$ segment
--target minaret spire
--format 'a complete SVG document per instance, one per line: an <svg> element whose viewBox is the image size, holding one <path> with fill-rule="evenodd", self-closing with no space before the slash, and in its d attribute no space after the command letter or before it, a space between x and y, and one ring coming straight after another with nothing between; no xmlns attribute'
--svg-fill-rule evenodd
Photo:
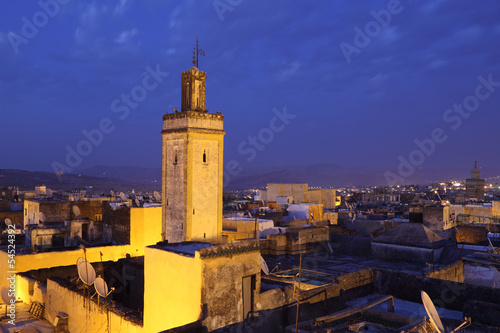
<svg viewBox="0 0 500 333"><path fill-rule="evenodd" d="M197 36L196 41L196 46L193 51L193 61L192 61L194 66L198 68L199 64L198 59L199 61L199 55L205 56L205 54L203 50L199 49L198 38Z"/></svg>

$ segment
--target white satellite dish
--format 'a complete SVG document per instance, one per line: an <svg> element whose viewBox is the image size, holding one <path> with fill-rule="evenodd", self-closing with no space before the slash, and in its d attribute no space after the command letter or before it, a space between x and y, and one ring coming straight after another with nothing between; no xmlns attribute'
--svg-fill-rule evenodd
<svg viewBox="0 0 500 333"><path fill-rule="evenodd" d="M153 194L156 201L161 201L161 195L158 193L160 192L154 191L154 194Z"/></svg>
<svg viewBox="0 0 500 333"><path fill-rule="evenodd" d="M75 205L72 208L73 213L75 216L79 216L81 212L79 207Z"/></svg>
<svg viewBox="0 0 500 333"><path fill-rule="evenodd" d="M121 200L126 201L127 199L124 193L122 192L121 191L119 195L121 199Z"/></svg>
<svg viewBox="0 0 500 333"><path fill-rule="evenodd" d="M260 257L261 259L261 267L262 271L266 274L264 275L269 275L269 269L266 262L262 256Z"/></svg>
<svg viewBox="0 0 500 333"><path fill-rule="evenodd" d="M96 290L99 295L106 298L114 289L113 287L109 292L107 284L103 278L99 277L97 278L96 278L94 282L94 286Z"/></svg>
<svg viewBox="0 0 500 333"><path fill-rule="evenodd" d="M140 207L140 201L137 199L134 200L137 207Z"/></svg>
<svg viewBox="0 0 500 333"><path fill-rule="evenodd" d="M434 305L432 301L426 292L422 290L421 293L422 302L431 322L434 326L435 329L440 333L445 333L445 330L440 318Z"/></svg>
<svg viewBox="0 0 500 333"><path fill-rule="evenodd" d="M46 220L46 217L44 213L43 212L40 212L38 213L39 219L43 224Z"/></svg>
<svg viewBox="0 0 500 333"><path fill-rule="evenodd" d="M86 261L87 260L83 257L79 257L77 260L76 264L77 268L78 268L78 267L81 263Z"/></svg>
<svg viewBox="0 0 500 333"><path fill-rule="evenodd" d="M6 193L4 192L2 192L2 196L6 196Z"/></svg>
<svg viewBox="0 0 500 333"><path fill-rule="evenodd" d="M70 201L75 201L74 197L71 195L68 197L69 202Z"/></svg>
<svg viewBox="0 0 500 333"><path fill-rule="evenodd" d="M115 196L115 194L113 190L112 191L111 189L110 194L113 199Z"/></svg>
<svg viewBox="0 0 500 333"><path fill-rule="evenodd" d="M78 266L78 273L80 278L84 283L88 285L92 285L94 282L96 278L96 273L93 267L87 260L81 262Z"/></svg>
<svg viewBox="0 0 500 333"><path fill-rule="evenodd" d="M13 224L11 220L8 218L7 218L4 220L6 225L9 226Z"/></svg>
<svg viewBox="0 0 500 333"><path fill-rule="evenodd" d="M9 296L9 287L7 286L5 286L1 289L0 294L2 301L6 304L12 304L11 301L13 299L15 299L15 296Z"/></svg>

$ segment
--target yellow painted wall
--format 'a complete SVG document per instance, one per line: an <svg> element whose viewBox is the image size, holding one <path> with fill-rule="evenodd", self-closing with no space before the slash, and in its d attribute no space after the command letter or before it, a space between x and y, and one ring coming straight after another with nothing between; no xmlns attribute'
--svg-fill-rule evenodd
<svg viewBox="0 0 500 333"><path fill-rule="evenodd" d="M30 270L62 266L75 265L78 258L84 256L83 250L77 250L54 252L49 252L29 254L19 254L15 256L15 271L20 272L25 272ZM125 258L127 253L131 253L131 249L130 245L117 245L115 246L110 246L90 248L87 249L87 259L91 262L96 262L100 261L100 252L103 253L102 261L107 261L111 260L116 261L121 258ZM0 251L0 280L4 282L8 275L9 268L7 265L9 258L7 252Z"/></svg>
<svg viewBox="0 0 500 333"><path fill-rule="evenodd" d="M47 301L45 309L45 315L52 324L58 312L65 312L68 316L68 326L70 332L125 332L129 333L144 332L154 332L144 330L142 326L128 321L111 311L107 313L104 306L99 306L95 303L90 301L90 307L87 300L85 300L86 307L83 306L84 300L83 296L68 289L49 279L47 282Z"/></svg>
<svg viewBox="0 0 500 333"><path fill-rule="evenodd" d="M145 280L144 301L144 327L146 332L156 332L187 324L198 320L201 313L201 260L198 258L185 256L155 248L147 247L145 252L144 273Z"/></svg>
<svg viewBox="0 0 500 333"><path fill-rule="evenodd" d="M145 207L140 208L130 208L130 214L131 232L130 236L131 254L133 256L140 256L144 255L144 248L149 245L153 245L162 240L162 207Z"/></svg>

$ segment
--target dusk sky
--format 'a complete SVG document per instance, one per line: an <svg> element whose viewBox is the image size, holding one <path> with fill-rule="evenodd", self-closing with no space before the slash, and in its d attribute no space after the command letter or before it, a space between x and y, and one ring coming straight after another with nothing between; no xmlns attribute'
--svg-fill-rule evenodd
<svg viewBox="0 0 500 333"><path fill-rule="evenodd" d="M72 168L87 168L95 165L161 167L162 115L180 107L181 72L189 69L197 36L206 56L200 56L199 68L207 72L206 101L210 113L220 110L225 117L225 161L234 160L249 167L325 163L333 163L348 167L375 166L397 171L400 156L422 167L472 167L475 159L491 168L500 166L500 2L496 0L468 1L443 0L439 1L299 1L201 0L173 1L155 0L85 1L67 0L15 1L3 1L0 16L0 98L1 142L0 168L52 171L53 161L67 166L68 150L82 153L79 160L73 157ZM94 133L92 144L85 134ZM422 142L420 149L415 140Z"/></svg>

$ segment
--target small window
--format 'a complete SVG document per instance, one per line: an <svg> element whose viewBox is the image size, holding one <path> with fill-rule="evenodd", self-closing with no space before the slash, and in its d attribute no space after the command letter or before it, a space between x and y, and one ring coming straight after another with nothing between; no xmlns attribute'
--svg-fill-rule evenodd
<svg viewBox="0 0 500 333"><path fill-rule="evenodd" d="M207 157L206 150L205 148L203 155L203 163L207 163Z"/></svg>
<svg viewBox="0 0 500 333"><path fill-rule="evenodd" d="M102 214L95 214L95 221L102 221Z"/></svg>
<svg viewBox="0 0 500 333"><path fill-rule="evenodd" d="M178 162L178 148L179 147L175 146L173 148L174 153L173 151L174 157L173 163L175 166Z"/></svg>

